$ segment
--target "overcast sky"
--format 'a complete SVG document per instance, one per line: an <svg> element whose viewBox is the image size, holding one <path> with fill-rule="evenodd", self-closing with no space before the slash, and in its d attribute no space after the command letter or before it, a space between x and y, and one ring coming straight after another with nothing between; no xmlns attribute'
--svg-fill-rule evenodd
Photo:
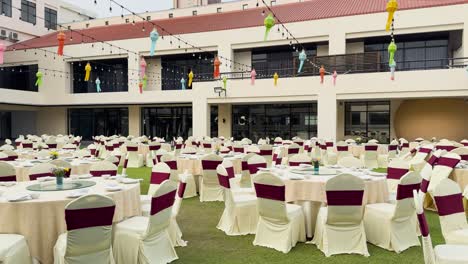
<svg viewBox="0 0 468 264"><path fill-rule="evenodd" d="M165 10L173 8L173 0L114 0L131 10L140 13L148 11L152 11ZM94 0L63 0L85 9L91 10L97 13L99 17L103 17L116 16L121 14L121 8L112 3L112 13L110 13L109 8L109 0L96 0L98 4L94 4ZM222 2L227 2L234 1L236 0L222 0Z"/></svg>

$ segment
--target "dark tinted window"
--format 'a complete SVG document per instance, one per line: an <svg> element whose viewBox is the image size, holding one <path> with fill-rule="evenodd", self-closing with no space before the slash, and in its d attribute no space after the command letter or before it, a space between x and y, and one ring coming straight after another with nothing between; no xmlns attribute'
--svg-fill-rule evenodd
<svg viewBox="0 0 468 264"><path fill-rule="evenodd" d="M350 136L362 137L364 140L368 138L371 139L376 139L383 143L389 143L390 137L390 103L386 101L387 102L347 102L345 105L345 135Z"/></svg>
<svg viewBox="0 0 468 264"><path fill-rule="evenodd" d="M12 15L12 1L10 0L0 0L0 10L1 14L6 16L11 17Z"/></svg>
<svg viewBox="0 0 468 264"><path fill-rule="evenodd" d="M128 108L82 108L80 109L69 109L68 113L69 133L74 135L81 136L88 141L92 136L101 135L109 136L114 135L119 135L128 136Z"/></svg>
<svg viewBox="0 0 468 264"><path fill-rule="evenodd" d="M56 30L57 28L57 11L49 8L45 7L45 11L44 18L45 27L49 29L53 29Z"/></svg>
<svg viewBox="0 0 468 264"><path fill-rule="evenodd" d="M143 134L152 137L162 137L169 141L174 137L180 137L186 138L192 134L192 106L181 106L179 107L150 107L142 108L142 130Z"/></svg>
<svg viewBox="0 0 468 264"><path fill-rule="evenodd" d="M21 20L34 24L36 24L36 4L33 2L25 0L22 0L21 3Z"/></svg>
<svg viewBox="0 0 468 264"><path fill-rule="evenodd" d="M2 67L0 69L0 88L19 90L28 91L33 91L37 92L39 87L35 86L36 78L36 74L38 70L38 65L28 65L24 66Z"/></svg>
<svg viewBox="0 0 468 264"><path fill-rule="evenodd" d="M162 90L181 90L181 79L184 78L186 82L186 89L192 89L188 85L188 73L192 70L194 74L193 82L202 81L208 81L213 79L213 70L214 72L213 61L214 57L212 53L190 53L186 54L181 54L161 57L162 73Z"/></svg>
<svg viewBox="0 0 468 264"><path fill-rule="evenodd" d="M89 81L84 81L85 75L85 67L88 61L70 63L73 74L73 93L96 93L96 78L99 78L102 92L124 92L128 91L128 62L126 58L120 58L118 59L113 59L89 61L92 68Z"/></svg>

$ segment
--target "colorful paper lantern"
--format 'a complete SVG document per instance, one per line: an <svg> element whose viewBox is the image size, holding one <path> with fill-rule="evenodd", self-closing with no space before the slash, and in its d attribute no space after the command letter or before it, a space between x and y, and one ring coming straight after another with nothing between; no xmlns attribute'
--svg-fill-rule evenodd
<svg viewBox="0 0 468 264"><path fill-rule="evenodd" d="M303 49L299 55L299 60L300 62L298 70L298 73L301 73L305 60L307 59L307 55L304 49Z"/></svg>
<svg viewBox="0 0 468 264"><path fill-rule="evenodd" d="M188 75L188 87L192 87L193 77L194 79L194 74L192 70L191 70L189 74Z"/></svg>
<svg viewBox="0 0 468 264"><path fill-rule="evenodd" d="M90 77L91 69L92 69L90 63L88 62L85 67L85 76L84 81L89 81Z"/></svg>
<svg viewBox="0 0 468 264"><path fill-rule="evenodd" d="M335 69L332 76L333 78L333 85L335 86L336 85L337 73Z"/></svg>
<svg viewBox="0 0 468 264"><path fill-rule="evenodd" d="M145 76L146 72L146 70L147 64L143 56L140 59L140 77L141 77Z"/></svg>
<svg viewBox="0 0 468 264"><path fill-rule="evenodd" d="M180 81L181 85L181 90L186 90L186 84L185 86L186 82L185 79L182 77Z"/></svg>
<svg viewBox="0 0 468 264"><path fill-rule="evenodd" d="M389 0L387 3L386 8L388 15L386 26L386 31L390 31L391 26L394 16L394 15L398 8L398 5L397 0Z"/></svg>
<svg viewBox="0 0 468 264"><path fill-rule="evenodd" d="M393 60L389 65L391 72L391 80L393 81L395 78L396 62Z"/></svg>
<svg viewBox="0 0 468 264"><path fill-rule="evenodd" d="M159 37L159 34L156 28L153 28L153 29L150 34L151 45L150 50L150 56L154 56L156 47L156 43Z"/></svg>
<svg viewBox="0 0 468 264"><path fill-rule="evenodd" d="M393 64L391 63L394 62L394 57L397 50L397 46L394 41L393 38L392 40L388 47L389 59L389 64Z"/></svg>
<svg viewBox="0 0 468 264"><path fill-rule="evenodd" d="M2 43L0 43L0 64L3 64L4 62L4 51L6 50L6 46Z"/></svg>
<svg viewBox="0 0 468 264"><path fill-rule="evenodd" d="M147 78L146 73L143 77L142 81L143 85L143 89L146 89L147 87Z"/></svg>
<svg viewBox="0 0 468 264"><path fill-rule="evenodd" d="M255 80L257 75L255 70L253 67L252 70L250 74L251 78L251 85L255 85Z"/></svg>
<svg viewBox="0 0 468 264"><path fill-rule="evenodd" d="M57 53L59 56L63 56L63 53L65 41L65 37L66 37L64 33L61 30L57 35L58 45L58 49Z"/></svg>
<svg viewBox="0 0 468 264"><path fill-rule="evenodd" d="M326 72L324 66L325 65L321 65L319 72L320 76L320 83L323 84L324 82L324 77Z"/></svg>
<svg viewBox="0 0 468 264"><path fill-rule="evenodd" d="M265 41L267 40L268 36L269 33L275 24L275 20L272 14L270 13L264 20L265 31L264 40Z"/></svg>
<svg viewBox="0 0 468 264"><path fill-rule="evenodd" d="M227 86L227 77L225 76L223 76L223 89L226 90Z"/></svg>
<svg viewBox="0 0 468 264"><path fill-rule="evenodd" d="M143 86L143 84L140 80L138 87L139 85L139 93L142 94L143 92L143 88L142 90Z"/></svg>
<svg viewBox="0 0 468 264"><path fill-rule="evenodd" d="M96 86L96 90L99 94L102 90L101 89L100 83L101 85L101 82L98 76L95 81Z"/></svg>
<svg viewBox="0 0 468 264"><path fill-rule="evenodd" d="M36 81L35 86L39 86L38 87L42 86L43 82L43 73L40 71L39 70L36 74L36 79L37 77Z"/></svg>
<svg viewBox="0 0 468 264"><path fill-rule="evenodd" d="M273 76L274 80L274 86L277 86L277 84L279 76L276 71Z"/></svg>
<svg viewBox="0 0 468 264"><path fill-rule="evenodd" d="M220 76L220 67L221 63L218 57L216 56L213 63L214 65L214 78L219 78Z"/></svg>

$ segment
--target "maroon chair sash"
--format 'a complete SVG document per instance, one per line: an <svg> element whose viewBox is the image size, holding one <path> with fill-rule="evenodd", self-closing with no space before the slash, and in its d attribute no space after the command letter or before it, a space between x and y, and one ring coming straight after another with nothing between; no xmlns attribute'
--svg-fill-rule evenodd
<svg viewBox="0 0 468 264"><path fill-rule="evenodd" d="M301 141L299 142L293 142L300 146L303 146L304 144L305 143Z"/></svg>
<svg viewBox="0 0 468 264"><path fill-rule="evenodd" d="M235 178L235 174L234 167L225 167L226 170L228 175L228 178Z"/></svg>
<svg viewBox="0 0 468 264"><path fill-rule="evenodd" d="M9 160L8 156L4 158L0 158L0 161L9 161Z"/></svg>
<svg viewBox="0 0 468 264"><path fill-rule="evenodd" d="M396 151L398 147L398 145L389 145L388 147L388 151Z"/></svg>
<svg viewBox="0 0 468 264"><path fill-rule="evenodd" d="M222 154L227 154L231 151L228 149L227 150L223 150L219 152Z"/></svg>
<svg viewBox="0 0 468 264"><path fill-rule="evenodd" d="M299 148L288 148L288 154L298 154L299 152Z"/></svg>
<svg viewBox="0 0 468 264"><path fill-rule="evenodd" d="M409 148L409 143L402 143L401 146L401 148Z"/></svg>
<svg viewBox="0 0 468 264"><path fill-rule="evenodd" d="M96 149L90 149L90 151L91 155L95 156L96 154Z"/></svg>
<svg viewBox="0 0 468 264"><path fill-rule="evenodd" d="M334 143L332 142L326 142L326 147L328 148L329 147L333 147L334 145Z"/></svg>
<svg viewBox="0 0 468 264"><path fill-rule="evenodd" d="M460 155L462 161L463 160L468 161L468 154L463 154L465 155Z"/></svg>
<svg viewBox="0 0 468 264"><path fill-rule="evenodd" d="M233 150L234 148L234 152L240 153L244 153L244 148L242 147L234 147Z"/></svg>
<svg viewBox="0 0 468 264"><path fill-rule="evenodd" d="M440 157L437 161L437 166L446 166L451 168L455 168L455 167L460 161L461 160L450 158L444 157Z"/></svg>
<svg viewBox="0 0 468 264"><path fill-rule="evenodd" d="M304 147L304 151L306 152L310 151L308 150L312 148L308 145L305 145Z"/></svg>
<svg viewBox="0 0 468 264"><path fill-rule="evenodd" d="M222 162L223 161L215 160L202 160L202 169L205 170L216 170L217 166L221 164Z"/></svg>
<svg viewBox="0 0 468 264"><path fill-rule="evenodd" d="M436 146L436 149L443 150L445 150L449 152L457 147L453 146Z"/></svg>
<svg viewBox="0 0 468 264"><path fill-rule="evenodd" d="M320 149L325 150L326 150L326 145L323 145L321 144L319 145Z"/></svg>
<svg viewBox="0 0 468 264"><path fill-rule="evenodd" d="M15 144L17 147L21 145L21 142L15 142Z"/></svg>
<svg viewBox="0 0 468 264"><path fill-rule="evenodd" d="M265 150L260 150L260 151L259 155L262 156L271 156L273 154L273 150L271 149L267 149Z"/></svg>
<svg viewBox="0 0 468 264"><path fill-rule="evenodd" d="M426 218L425 217L424 213L420 213L422 214L417 214L417 216L420 228L421 234L423 237L427 237L429 234L429 229Z"/></svg>
<svg viewBox="0 0 468 264"><path fill-rule="evenodd" d="M461 144L465 145L463 146L468 146L468 142L465 142Z"/></svg>
<svg viewBox="0 0 468 264"><path fill-rule="evenodd" d="M445 196L435 196L435 200L437 207L439 216L445 216L454 214L459 213L464 213L463 201L463 197L461 193L456 193L458 194L454 194Z"/></svg>
<svg viewBox="0 0 468 264"><path fill-rule="evenodd" d="M118 143L114 143L113 145L114 149L121 147L120 146L120 144Z"/></svg>
<svg viewBox="0 0 468 264"><path fill-rule="evenodd" d="M134 152L138 151L138 147L134 146L128 146L126 148L128 153L129 152Z"/></svg>
<svg viewBox="0 0 468 264"><path fill-rule="evenodd" d="M254 182L254 186L256 193L257 197L260 198L279 201L285 201L285 186L278 186L255 183Z"/></svg>
<svg viewBox="0 0 468 264"><path fill-rule="evenodd" d="M128 164L128 159L126 158L124 162L123 168L127 168Z"/></svg>
<svg viewBox="0 0 468 264"><path fill-rule="evenodd" d="M172 160L164 162L169 166L171 170L176 170L178 169L177 165L177 161L175 160Z"/></svg>
<svg viewBox="0 0 468 264"><path fill-rule="evenodd" d="M90 171L90 174L94 177L100 177L104 175L108 175L115 176L117 174L117 170L104 170L100 171Z"/></svg>
<svg viewBox="0 0 468 264"><path fill-rule="evenodd" d="M37 180L37 178L42 177L51 176L55 176L51 173L53 172L48 172L44 173L30 174L29 177L30 181Z"/></svg>
<svg viewBox="0 0 468 264"><path fill-rule="evenodd" d="M427 180L423 178L421 183L421 187L420 188L422 192L427 193L428 188L430 181Z"/></svg>
<svg viewBox="0 0 468 264"><path fill-rule="evenodd" d="M282 141L274 141L274 144L281 145L282 143Z"/></svg>
<svg viewBox="0 0 468 264"><path fill-rule="evenodd" d="M160 172L152 172L151 175L150 184L160 184L164 181L169 179L170 177L170 173Z"/></svg>
<svg viewBox="0 0 468 264"><path fill-rule="evenodd" d="M337 146L337 151L340 152L345 152L349 151L349 147L347 146Z"/></svg>
<svg viewBox="0 0 468 264"><path fill-rule="evenodd" d="M46 145L50 148L57 148L57 144L48 144Z"/></svg>
<svg viewBox="0 0 468 264"><path fill-rule="evenodd" d="M114 165L119 166L119 161L115 162L113 162Z"/></svg>
<svg viewBox="0 0 468 264"><path fill-rule="evenodd" d="M157 162L161 162L161 160L162 154L158 154L157 156L156 154L156 160Z"/></svg>
<svg viewBox="0 0 468 264"><path fill-rule="evenodd" d="M182 149L183 144L175 144L175 149Z"/></svg>
<svg viewBox="0 0 468 264"><path fill-rule="evenodd" d="M241 164L241 170L244 171L248 171L248 162L246 161L242 161Z"/></svg>
<svg viewBox="0 0 468 264"><path fill-rule="evenodd" d="M397 200L401 200L409 198L413 198L413 190L415 190L419 191L421 186L420 184L416 184L404 185L399 184L397 188L397 194L396 198Z"/></svg>
<svg viewBox="0 0 468 264"><path fill-rule="evenodd" d="M423 153L428 153L426 154L431 153L432 149L426 148L420 148L418 152Z"/></svg>
<svg viewBox="0 0 468 264"><path fill-rule="evenodd" d="M18 157L17 155L10 155L12 156L7 156L9 157L5 160L10 161L14 161L19 158Z"/></svg>
<svg viewBox="0 0 468 264"><path fill-rule="evenodd" d="M265 163L259 163L257 164L248 164L249 173L252 174L253 174L257 173L260 168L266 168L267 166L267 164Z"/></svg>
<svg viewBox="0 0 468 264"><path fill-rule="evenodd" d="M154 215L164 210L173 206L175 200L176 190L173 191L165 194L158 197L154 197L152 198L151 207L151 215Z"/></svg>
<svg viewBox="0 0 468 264"><path fill-rule="evenodd" d="M329 206L361 206L363 198L364 192L363 190L339 190L335 191L326 191L327 202Z"/></svg>
<svg viewBox="0 0 468 264"><path fill-rule="evenodd" d="M230 186L229 177L224 176L220 174L217 174L219 183L222 187L229 189L230 189Z"/></svg>
<svg viewBox="0 0 468 264"><path fill-rule="evenodd" d="M4 182L17 181L16 176L17 175L12 175L10 176L0 176L0 182Z"/></svg>
<svg viewBox="0 0 468 264"><path fill-rule="evenodd" d="M72 210L67 208L65 211L65 219L67 226L68 231L85 228L103 226L111 226L113 223L113 218L115 210L115 206L110 206L106 207L92 208L76 209Z"/></svg>
<svg viewBox="0 0 468 264"><path fill-rule="evenodd" d="M113 145L111 146L105 146L105 149L108 151L113 151L114 150L114 146Z"/></svg>
<svg viewBox="0 0 468 264"><path fill-rule="evenodd" d="M231 146L227 146L227 148L231 151L233 151L233 147Z"/></svg>
<svg viewBox="0 0 468 264"><path fill-rule="evenodd" d="M285 145L291 145L293 143L289 142L285 142L281 144Z"/></svg>
<svg viewBox="0 0 468 264"><path fill-rule="evenodd" d="M438 161L439 157L437 157L433 155L432 155L427 162L428 162L429 165L434 166L437 161Z"/></svg>
<svg viewBox="0 0 468 264"><path fill-rule="evenodd" d="M388 167L387 170L387 179L389 179L400 180L402 176L404 176L409 170L410 169L396 168Z"/></svg>
<svg viewBox="0 0 468 264"><path fill-rule="evenodd" d="M415 148L411 149L410 153L413 154L414 154L418 151L416 150L418 149Z"/></svg>
<svg viewBox="0 0 468 264"><path fill-rule="evenodd" d="M289 166L300 166L302 164L306 164L311 165L311 162L308 162L302 161L300 162L289 162Z"/></svg>
<svg viewBox="0 0 468 264"><path fill-rule="evenodd" d="M149 145L149 150L152 151L156 151L160 149L161 147L161 145Z"/></svg>
<svg viewBox="0 0 468 264"><path fill-rule="evenodd" d="M185 193L185 191L187 184L186 182L179 182L179 184L177 194L179 198L183 198Z"/></svg>
<svg viewBox="0 0 468 264"><path fill-rule="evenodd" d="M24 143L22 144L23 148L32 148L33 146L33 144L31 143Z"/></svg>
<svg viewBox="0 0 468 264"><path fill-rule="evenodd" d="M203 148L211 148L211 144L207 143L204 143L203 146Z"/></svg>
<svg viewBox="0 0 468 264"><path fill-rule="evenodd" d="M378 147L377 145L366 145L365 147L365 151L377 151Z"/></svg>

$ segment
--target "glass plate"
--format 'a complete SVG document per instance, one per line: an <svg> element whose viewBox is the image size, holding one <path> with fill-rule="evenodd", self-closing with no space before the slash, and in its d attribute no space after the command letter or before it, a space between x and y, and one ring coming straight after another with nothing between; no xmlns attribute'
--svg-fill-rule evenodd
<svg viewBox="0 0 468 264"><path fill-rule="evenodd" d="M64 182L62 186L61 184L60 186L55 183L46 183L30 185L31 186L26 187L27 190L32 191L59 191L72 190L85 188L90 187L96 185L96 182L92 181L77 180L75 181L70 181Z"/></svg>

